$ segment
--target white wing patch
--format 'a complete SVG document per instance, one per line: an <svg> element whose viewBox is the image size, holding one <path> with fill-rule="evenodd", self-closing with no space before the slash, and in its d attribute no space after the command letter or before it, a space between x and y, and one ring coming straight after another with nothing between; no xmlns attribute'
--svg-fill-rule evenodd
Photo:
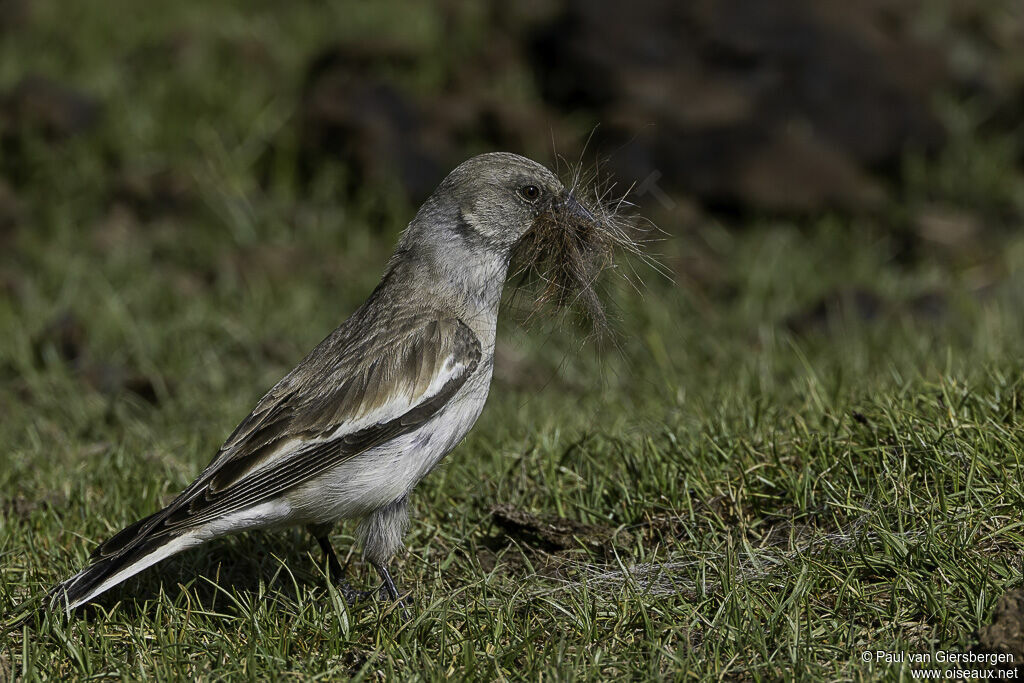
<svg viewBox="0 0 1024 683"><path fill-rule="evenodd" d="M282 441L278 447L250 469L237 485L249 477L271 466L278 466L289 458L313 445L336 440L364 429L399 418L417 406L435 397L450 380L457 377L466 370L468 363L458 361L454 355L449 355L441 368L421 395L413 396L414 383L403 383L402 391L396 392L385 404L355 419L346 421L328 434L313 438L292 438Z"/></svg>

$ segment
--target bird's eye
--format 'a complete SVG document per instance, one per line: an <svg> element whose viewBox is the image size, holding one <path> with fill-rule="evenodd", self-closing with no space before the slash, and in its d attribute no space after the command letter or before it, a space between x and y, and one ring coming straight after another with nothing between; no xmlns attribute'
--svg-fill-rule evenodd
<svg viewBox="0 0 1024 683"><path fill-rule="evenodd" d="M519 194L525 199L532 202L538 199L540 195L540 191L538 187L534 185L525 185L519 189Z"/></svg>

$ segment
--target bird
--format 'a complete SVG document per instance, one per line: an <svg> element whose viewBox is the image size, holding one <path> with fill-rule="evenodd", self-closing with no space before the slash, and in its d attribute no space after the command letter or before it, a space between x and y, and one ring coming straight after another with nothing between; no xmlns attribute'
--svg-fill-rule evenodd
<svg viewBox="0 0 1024 683"><path fill-rule="evenodd" d="M49 591L49 608L72 611L164 559L233 533L305 525L322 550L331 577L341 580L344 573L328 535L338 521L356 520L364 558L380 574L380 596L399 602L401 594L389 570L390 559L401 549L408 522L409 498L417 484L466 436L483 410L492 379L499 307L516 248L526 243L533 261L564 257L547 282L592 287L594 271L606 265L602 255L618 238L613 221L593 202L584 201L544 165L513 153L491 152L470 158L451 171L422 205L402 233L380 281L367 300L265 394L229 436L200 475L163 509L124 528L96 548L87 566ZM351 602L352 588L345 582L346 596Z"/></svg>

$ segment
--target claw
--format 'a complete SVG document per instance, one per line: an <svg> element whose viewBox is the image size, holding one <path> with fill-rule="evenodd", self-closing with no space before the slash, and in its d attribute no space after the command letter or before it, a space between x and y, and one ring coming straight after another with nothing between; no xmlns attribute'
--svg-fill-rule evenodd
<svg viewBox="0 0 1024 683"><path fill-rule="evenodd" d="M326 535L318 535L316 539L324 553L330 577L335 583L347 604L352 606L373 596L375 591L361 591L353 588L345 578L345 569L341 564L334 549ZM395 601L406 622L410 619L406 603L401 598L397 587L386 566L380 563L371 561L384 583L377 591L380 601Z"/></svg>
<svg viewBox="0 0 1024 683"><path fill-rule="evenodd" d="M371 563L377 571L384 583L379 590L382 599L389 599L395 602L402 615L404 621L408 622L410 618L406 603L401 598L398 589L387 568L384 564L377 562L371 561Z"/></svg>

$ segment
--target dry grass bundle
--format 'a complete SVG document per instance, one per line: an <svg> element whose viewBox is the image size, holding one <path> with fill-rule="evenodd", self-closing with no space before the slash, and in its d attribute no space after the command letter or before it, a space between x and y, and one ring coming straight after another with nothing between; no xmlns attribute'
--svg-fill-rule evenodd
<svg viewBox="0 0 1024 683"><path fill-rule="evenodd" d="M513 256L514 275L521 276L520 285L531 281L538 291L529 310L527 322L550 304L556 308L577 310L592 326L597 336L603 338L611 331L606 305L601 294L599 284L602 274L610 270L618 270L617 256L632 255L657 268L657 264L643 251L643 230L632 210L633 206L624 196L612 200L613 185L599 182L597 170L586 177L577 170L571 176L566 197L555 201L539 213L531 228L521 239ZM635 278L625 278L636 287ZM535 291L527 285L526 291Z"/></svg>

